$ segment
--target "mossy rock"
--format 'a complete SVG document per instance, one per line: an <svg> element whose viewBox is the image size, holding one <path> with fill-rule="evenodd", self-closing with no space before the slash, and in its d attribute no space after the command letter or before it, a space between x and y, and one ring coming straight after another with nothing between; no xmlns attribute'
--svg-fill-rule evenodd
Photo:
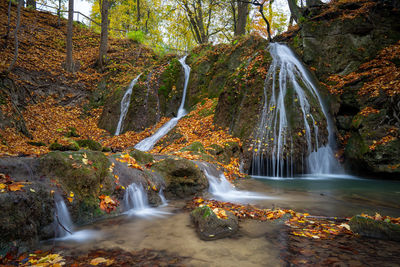
<svg viewBox="0 0 400 267"><path fill-rule="evenodd" d="M190 161L186 159L174 157L169 157L153 164L151 169L159 173L164 178L166 186L164 192L167 198L183 198L190 197L198 193L200 193L208 188L208 181L197 165Z"/></svg>
<svg viewBox="0 0 400 267"><path fill-rule="evenodd" d="M194 142L192 143L188 146L184 148L183 148L179 151L188 151L204 153L206 152L204 147L201 142Z"/></svg>
<svg viewBox="0 0 400 267"><path fill-rule="evenodd" d="M75 143L72 143L67 145L63 145L56 142L51 144L50 143L49 149L53 151L77 151L79 150L79 146Z"/></svg>
<svg viewBox="0 0 400 267"><path fill-rule="evenodd" d="M76 141L80 148L86 148L95 151L102 151L102 145L99 143L93 140L89 139L81 139L83 140L78 140Z"/></svg>
<svg viewBox="0 0 400 267"><path fill-rule="evenodd" d="M109 172L110 162L102 152L81 150L77 152L51 152L44 156L40 160L40 168L42 173L46 176L56 180L60 185L65 193L74 192L74 199L71 212L75 223L81 224L90 222L102 212L99 208L99 201L98 197L102 194L109 195L113 192L114 186L113 178Z"/></svg>
<svg viewBox="0 0 400 267"><path fill-rule="evenodd" d="M41 146L45 146L47 145L43 142L27 142L27 144L34 146L41 147Z"/></svg>
<svg viewBox="0 0 400 267"><path fill-rule="evenodd" d="M387 222L383 221L379 221L357 215L352 218L349 223L350 227L352 231L359 234L363 236L381 239L397 241L400 241L400 225Z"/></svg>
<svg viewBox="0 0 400 267"><path fill-rule="evenodd" d="M231 211L224 210L224 211L228 218L220 218L215 214L211 208L207 206L202 206L204 207L199 207L193 210L190 215L192 220L196 226L197 232L200 238L204 240L214 240L223 238L231 236L235 234L238 230L238 220Z"/></svg>
<svg viewBox="0 0 400 267"><path fill-rule="evenodd" d="M129 152L130 156L131 156L136 159L135 160L141 164L145 165L146 164L154 162L154 158L152 154L135 149L134 149Z"/></svg>
<svg viewBox="0 0 400 267"><path fill-rule="evenodd" d="M77 129L73 127L68 127L68 131L63 135L66 137L79 137L81 136L77 133Z"/></svg>

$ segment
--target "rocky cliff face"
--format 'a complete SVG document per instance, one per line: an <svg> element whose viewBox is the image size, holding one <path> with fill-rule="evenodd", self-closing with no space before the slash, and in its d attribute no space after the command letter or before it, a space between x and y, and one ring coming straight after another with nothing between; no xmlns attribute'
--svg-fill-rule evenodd
<svg viewBox="0 0 400 267"><path fill-rule="evenodd" d="M306 10L299 29L289 41L302 57L303 61L311 66L319 80L324 83L331 93L331 109L335 119L338 130L338 142L347 170L354 173L375 176L385 173L385 177L389 175L395 177L400 170L399 165L400 144L398 140L400 123L399 116L400 110L398 106L399 100L399 66L400 50L397 42L400 38L400 22L398 18L400 14L397 1L358 1L356 2L338 3L332 6L319 7Z"/></svg>

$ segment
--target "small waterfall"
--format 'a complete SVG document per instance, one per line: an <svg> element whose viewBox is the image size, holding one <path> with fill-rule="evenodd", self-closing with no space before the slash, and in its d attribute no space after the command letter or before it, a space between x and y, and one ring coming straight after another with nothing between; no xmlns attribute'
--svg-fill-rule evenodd
<svg viewBox="0 0 400 267"><path fill-rule="evenodd" d="M184 108L187 88L189 80L190 72L190 68L185 62L187 56L183 56L179 61L184 68L185 78L183 93L182 99L181 103L179 107L177 117L173 118L166 123L151 136L144 139L133 147L137 149L143 151L147 151L151 150L158 141L163 137L172 129L173 129L181 118L186 115L186 111Z"/></svg>
<svg viewBox="0 0 400 267"><path fill-rule="evenodd" d="M56 237L60 238L65 237L72 234L73 232L73 224L71 219L67 208L64 201L62 199L57 201L56 201L55 205L56 211L56 213L54 217L54 221L56 222L55 233Z"/></svg>
<svg viewBox="0 0 400 267"><path fill-rule="evenodd" d="M125 214L138 216L141 217L153 217L151 216L159 217L163 215L170 214L168 213L149 206L148 198L147 193L142 184L138 184L132 183L134 184L129 185L124 195L123 201L125 209L126 210Z"/></svg>
<svg viewBox="0 0 400 267"><path fill-rule="evenodd" d="M91 230L86 230L74 231L74 225L71 219L67 206L63 200L60 196L56 196L57 199L55 203L55 213L54 217L55 231L56 240L67 241L76 241L81 242L88 241L98 236L98 232Z"/></svg>
<svg viewBox="0 0 400 267"><path fill-rule="evenodd" d="M242 203L244 202L246 203L252 200L261 199L267 199L272 198L267 196L253 192L248 191L238 190L228 181L223 173L220 173L218 177L210 173L214 172L204 163L200 163L199 165L208 180L209 184L209 191L217 200Z"/></svg>
<svg viewBox="0 0 400 267"><path fill-rule="evenodd" d="M133 88L137 82L141 75L140 73L134 80L132 80L130 84L121 101L121 111L117 127L115 133L115 135L119 135L123 129L123 123L129 108L132 92Z"/></svg>
<svg viewBox="0 0 400 267"><path fill-rule="evenodd" d="M167 200L164 195L163 193L163 189L161 188L158 194L162 202L162 205L160 206L167 206L168 204Z"/></svg>
<svg viewBox="0 0 400 267"><path fill-rule="evenodd" d="M334 156L332 148L335 146L333 124L329 116L328 110L325 106L315 84L307 70L289 47L282 44L270 43L270 53L273 59L266 78L264 88L264 103L258 128L254 137L253 149L252 174L256 175L281 176L293 176L299 169L302 173L306 168L308 173L326 173L341 172L341 167ZM319 146L324 141L319 139L322 132L318 125L321 119L325 120L327 125L326 129L328 137L327 146ZM302 127L294 121L299 118L299 122L303 121ZM304 148L300 138L305 138ZM299 112L295 113L294 108L298 108ZM287 113L291 107L292 113ZM300 152L304 154L299 157Z"/></svg>

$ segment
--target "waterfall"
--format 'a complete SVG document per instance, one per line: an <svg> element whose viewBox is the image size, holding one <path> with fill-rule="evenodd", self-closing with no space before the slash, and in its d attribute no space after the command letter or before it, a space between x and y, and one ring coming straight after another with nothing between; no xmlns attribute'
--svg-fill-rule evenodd
<svg viewBox="0 0 400 267"><path fill-rule="evenodd" d="M125 214L138 216L141 217L150 217L154 216L159 217L170 213L163 211L150 207L148 199L147 193L142 184L138 184L132 183L134 184L129 185L124 195L123 202L125 209Z"/></svg>
<svg viewBox="0 0 400 267"><path fill-rule="evenodd" d="M181 103L179 107L177 117L173 118L166 123L151 136L142 140L137 144L133 147L142 151L147 151L151 150L158 141L163 137L172 129L173 129L181 118L186 115L186 111L184 108L187 88L189 80L190 72L190 68L185 62L187 56L183 56L179 61L184 68L185 78L183 93L182 99Z"/></svg>
<svg viewBox="0 0 400 267"><path fill-rule="evenodd" d="M203 172L207 179L209 183L209 191L217 200L233 202L242 203L247 203L253 200L262 199L270 199L271 197L261 194L254 192L247 191L241 190L236 189L226 178L223 172L218 170L210 164L203 162L195 162Z"/></svg>
<svg viewBox="0 0 400 267"><path fill-rule="evenodd" d="M80 241L78 242L88 241L98 236L98 232L91 230L86 230L74 231L74 225L71 219L67 206L63 200L60 196L56 196L57 199L55 203L55 213L54 218L55 232L56 240L69 241Z"/></svg>
<svg viewBox="0 0 400 267"><path fill-rule="evenodd" d="M259 124L254 137L253 148L252 174L274 176L294 176L298 168L301 172L318 173L327 173L340 172L341 168L334 155L332 148L335 144L334 137L333 123L318 91L317 87L307 70L289 47L283 44L271 43L269 48L272 60L264 85L264 103ZM327 145L321 146L320 134L327 130ZM319 129L318 125L325 119L326 127ZM302 125L296 124L296 117ZM294 111L298 107L298 112Z"/></svg>
<svg viewBox="0 0 400 267"><path fill-rule="evenodd" d="M161 188L158 194L162 202L162 205L160 206L167 206L168 204L167 200L164 195L163 193L163 189Z"/></svg>
<svg viewBox="0 0 400 267"><path fill-rule="evenodd" d="M117 127L115 133L115 135L119 135L123 129L123 123L129 108L132 92L134 86L137 82L141 75L140 73L134 80L132 80L130 84L121 101L121 111Z"/></svg>
<svg viewBox="0 0 400 267"><path fill-rule="evenodd" d="M54 217L54 221L56 222L55 233L56 237L64 237L72 234L73 232L73 224L71 219L67 208L64 201L61 198L61 200L55 202L56 213Z"/></svg>

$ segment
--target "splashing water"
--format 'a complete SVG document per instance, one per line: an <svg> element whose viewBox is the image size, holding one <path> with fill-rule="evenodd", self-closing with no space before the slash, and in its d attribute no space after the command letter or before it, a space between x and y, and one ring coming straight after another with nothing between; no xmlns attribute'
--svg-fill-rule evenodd
<svg viewBox="0 0 400 267"><path fill-rule="evenodd" d="M163 137L172 129L173 129L181 118L186 115L186 111L184 108L187 89L190 73L190 68L185 62L187 56L185 56L179 60L184 69L185 79L182 100L178 112L177 117L173 118L166 123L151 136L144 139L133 147L137 149L143 151L147 151L151 150L158 141Z"/></svg>
<svg viewBox="0 0 400 267"><path fill-rule="evenodd" d="M248 191L238 190L227 180L223 173L217 177L208 173L207 170L204 170L204 173L207 178L209 182L209 191L217 200L242 203L246 201L246 203L252 200L259 199L270 199L270 197L260 194L253 192Z"/></svg>
<svg viewBox="0 0 400 267"><path fill-rule="evenodd" d="M333 124L316 86L307 70L289 47L282 44L270 43L270 53L273 59L266 78L264 88L264 103L259 124L255 136L252 166L252 175L265 175L277 177L282 176L294 176L298 167L301 172L318 173L342 173L341 168L333 153L332 147L335 146ZM318 124L322 124L318 120L325 120L327 125L325 130L328 132L327 145L320 146L324 141L321 136L324 132L319 129ZM300 117L299 122L304 121L302 126L296 125L294 117ZM301 137L305 139L305 148L300 143ZM295 154L295 150L302 153L301 159ZM297 107L299 112L290 111ZM290 133L294 130L298 130L297 134Z"/></svg>
<svg viewBox="0 0 400 267"><path fill-rule="evenodd" d="M123 129L123 123L124 121L129 108L132 92L133 88L137 82L141 75L140 73L134 80L132 80L130 84L121 101L121 111L117 127L115 133L115 135L119 135Z"/></svg>
<svg viewBox="0 0 400 267"><path fill-rule="evenodd" d="M154 217L161 217L170 213L154 208L150 207L148 199L147 193L142 184L137 184L133 183L127 188L123 199L124 206L126 210L125 214L132 215L145 218Z"/></svg>
<svg viewBox="0 0 400 267"><path fill-rule="evenodd" d="M82 242L91 240L97 236L98 236L98 232L91 230L86 230L74 231L74 225L72 221L68 210L64 201L60 196L60 200L56 201L55 206L56 210L55 216L54 214L55 230L56 240L65 241L77 241Z"/></svg>

